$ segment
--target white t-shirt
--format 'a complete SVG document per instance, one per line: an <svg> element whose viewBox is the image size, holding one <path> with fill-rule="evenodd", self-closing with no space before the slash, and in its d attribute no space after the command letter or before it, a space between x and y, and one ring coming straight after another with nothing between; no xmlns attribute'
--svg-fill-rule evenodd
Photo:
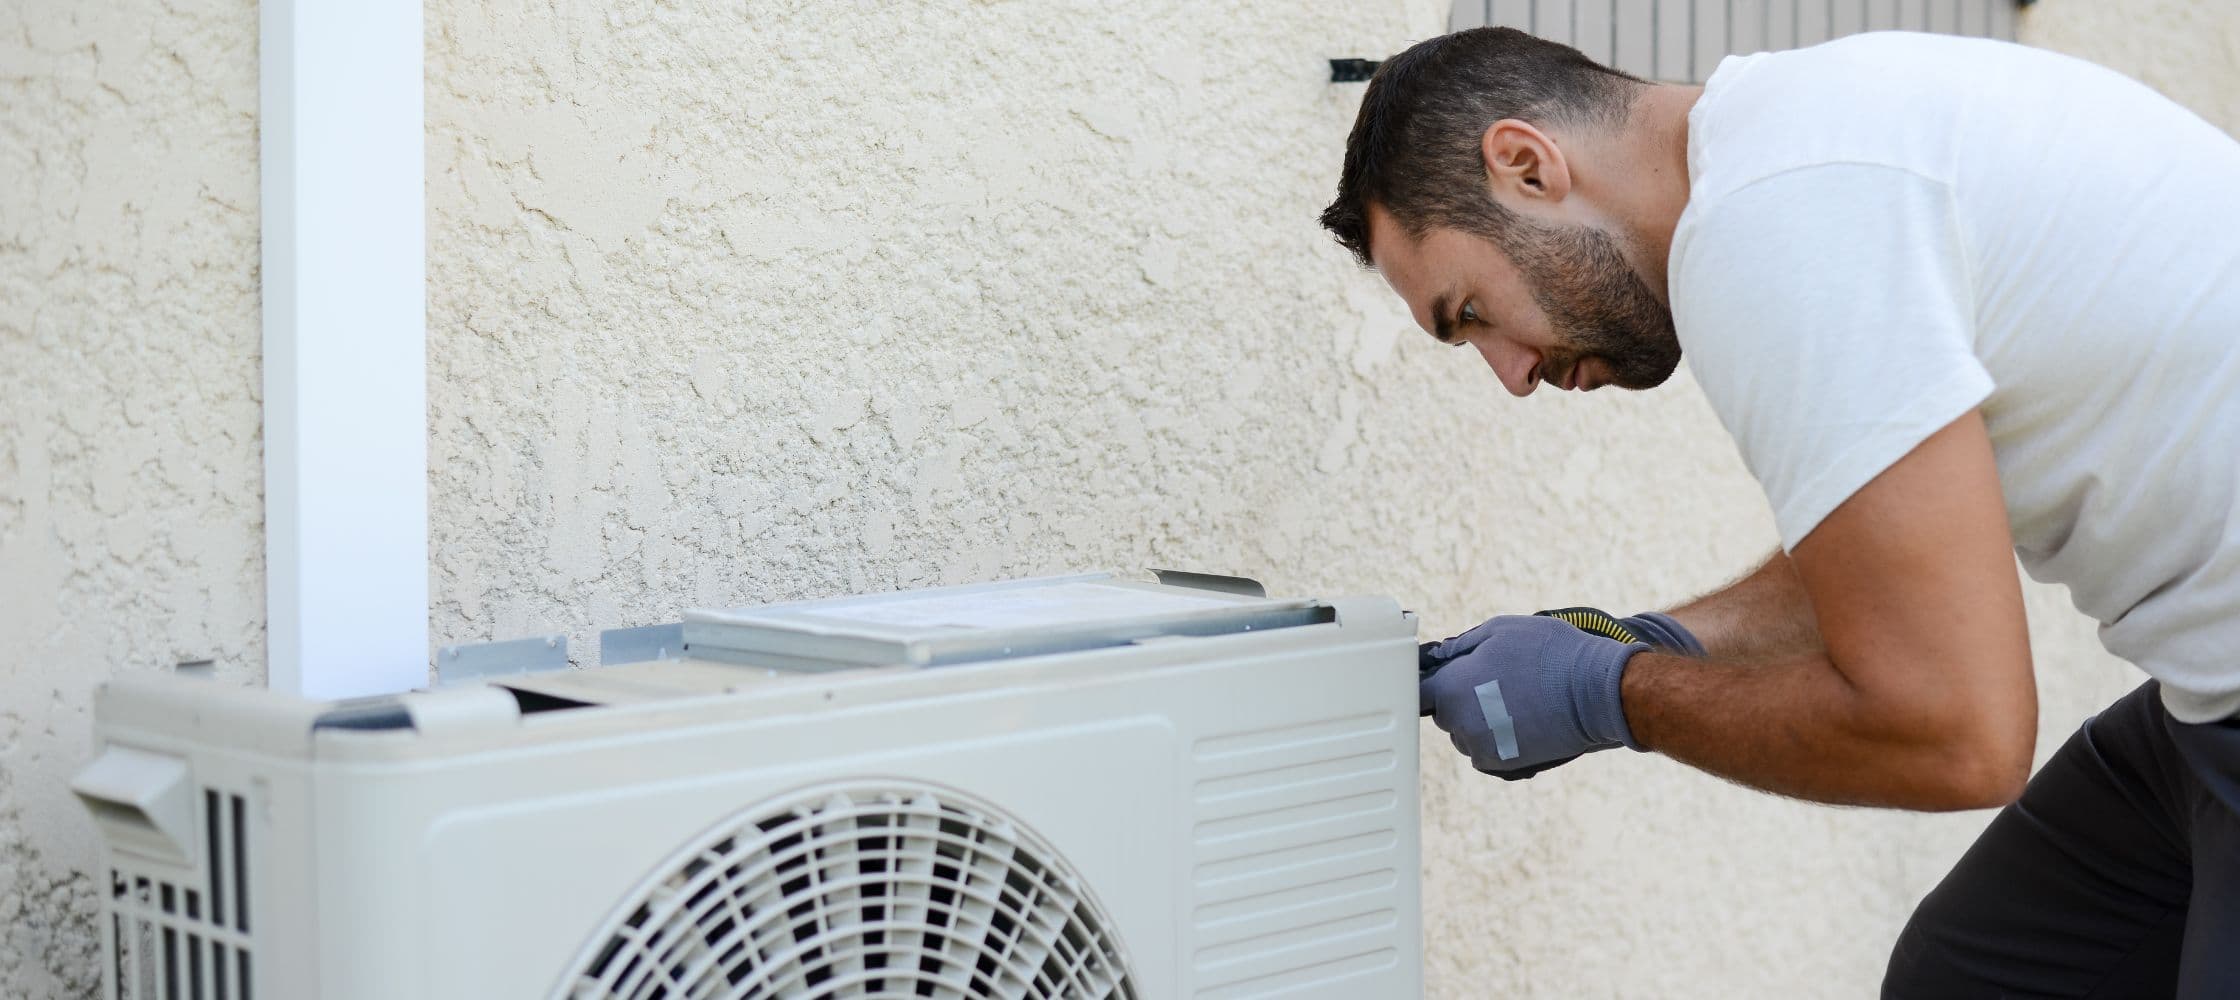
<svg viewBox="0 0 2240 1000"><path fill-rule="evenodd" d="M1670 247L1670 291L1679 337L1694 374L1770 499L1785 548L1793 548L1836 506L1938 429L1978 407L1990 432L2019 559L2032 576L2069 585L2078 608L2099 621L2104 645L2162 681L2165 704L2180 721L2203 722L2240 712L2240 214L2240 144L2145 86L2082 61L2009 43L1879 32L1801 50L1725 59L1690 114L1688 165L1692 191Z"/></svg>

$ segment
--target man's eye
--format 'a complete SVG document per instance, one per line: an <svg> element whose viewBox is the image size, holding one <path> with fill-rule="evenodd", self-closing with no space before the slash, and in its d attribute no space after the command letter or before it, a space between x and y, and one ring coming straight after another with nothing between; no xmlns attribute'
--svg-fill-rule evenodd
<svg viewBox="0 0 2240 1000"><path fill-rule="evenodd" d="M1460 310L1459 317L1463 322L1470 323L1477 323L1479 320L1474 304L1470 304L1466 303Z"/></svg>

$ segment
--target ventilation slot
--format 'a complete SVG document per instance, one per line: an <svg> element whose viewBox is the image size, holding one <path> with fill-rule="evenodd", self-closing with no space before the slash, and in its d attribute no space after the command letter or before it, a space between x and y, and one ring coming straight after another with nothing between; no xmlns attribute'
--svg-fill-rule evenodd
<svg viewBox="0 0 2240 1000"><path fill-rule="evenodd" d="M245 798L205 788L202 803L207 883L194 889L121 865L112 869L106 932L111 959L108 970L117 1000L253 1000L249 924Z"/></svg>
<svg viewBox="0 0 2240 1000"><path fill-rule="evenodd" d="M1048 846L998 811L945 790L881 785L832 788L740 814L676 855L611 915L554 995L555 1000L766 1000L842 1000L873 997L1008 998L1023 1000L1133 1000L1137 996L1109 920L1078 878Z"/></svg>

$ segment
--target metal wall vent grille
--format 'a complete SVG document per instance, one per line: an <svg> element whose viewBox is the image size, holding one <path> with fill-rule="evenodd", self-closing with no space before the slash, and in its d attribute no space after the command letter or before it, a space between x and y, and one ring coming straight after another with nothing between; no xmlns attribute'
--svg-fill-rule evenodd
<svg viewBox="0 0 2240 1000"><path fill-rule="evenodd" d="M2015 39L2017 9L2028 0L1454 0L1450 15L1450 31L1486 25L1512 27L1578 48L1591 59L1647 79L1702 83L1726 55L1798 48L1865 31L1900 30Z"/></svg>
<svg viewBox="0 0 2240 1000"><path fill-rule="evenodd" d="M205 884L194 889L120 865L112 869L106 935L110 959L108 996L116 1000L253 1000L245 800L241 795L203 789Z"/></svg>
<svg viewBox="0 0 2240 1000"><path fill-rule="evenodd" d="M849 1000L868 997L1001 998L1008 1000L1134 1000L1137 994L1110 921L1077 876L1047 844L995 808L947 790L884 783L819 788L743 812L677 853L607 919L554 995L569 1000Z"/></svg>

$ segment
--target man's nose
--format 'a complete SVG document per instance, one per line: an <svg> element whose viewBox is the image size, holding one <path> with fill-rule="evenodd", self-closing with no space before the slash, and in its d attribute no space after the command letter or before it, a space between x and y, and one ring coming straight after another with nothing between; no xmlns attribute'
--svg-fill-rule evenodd
<svg viewBox="0 0 2240 1000"><path fill-rule="evenodd" d="M1527 349L1502 339L1484 338L1476 341L1475 345L1486 362L1507 390L1517 397L1529 396L1539 383L1532 373L1538 359Z"/></svg>

